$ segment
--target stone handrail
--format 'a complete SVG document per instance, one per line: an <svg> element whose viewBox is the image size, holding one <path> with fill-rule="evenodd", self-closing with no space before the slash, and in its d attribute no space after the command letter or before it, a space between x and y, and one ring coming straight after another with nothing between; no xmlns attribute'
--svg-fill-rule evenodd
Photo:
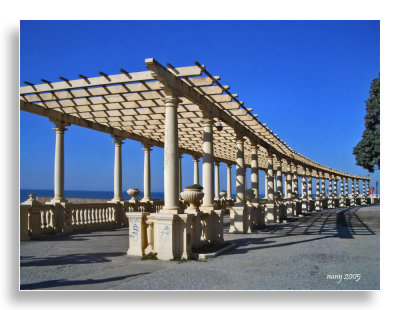
<svg viewBox="0 0 400 310"><path fill-rule="evenodd" d="M144 212L159 213L164 204L164 200L155 200L147 202L135 201L134 203L126 201L116 203L112 202L80 203L61 203L51 204L50 202L42 203L36 200L29 200L20 205L20 237L21 241L29 240L44 234L57 232L64 233L89 229L107 227L116 225L121 226L128 226L128 220L125 213L129 212Z"/></svg>
<svg viewBox="0 0 400 310"><path fill-rule="evenodd" d="M117 208L118 208L117 204L111 203L92 203L90 204L71 204L66 206L66 221L71 227L73 231L83 229L95 227L102 227L117 224L117 218L116 213L118 212Z"/></svg>

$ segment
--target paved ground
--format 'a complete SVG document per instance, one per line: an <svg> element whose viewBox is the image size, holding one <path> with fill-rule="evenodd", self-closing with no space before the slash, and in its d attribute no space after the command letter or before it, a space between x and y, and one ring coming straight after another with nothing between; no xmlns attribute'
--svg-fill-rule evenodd
<svg viewBox="0 0 400 310"><path fill-rule="evenodd" d="M164 261L144 261L124 255L128 247L127 228L52 236L40 240L21 243L20 252L20 289L49 289L80 290L84 289L143 290L161 289L166 290L210 290L251 289L258 290L305 289L309 290L344 289L379 289L379 206L369 206L328 210L291 221L286 224L271 225L264 229L251 234L225 234L225 239L234 241L239 246L219 257L203 262L192 261L183 263ZM226 230L228 224L226 217Z"/></svg>

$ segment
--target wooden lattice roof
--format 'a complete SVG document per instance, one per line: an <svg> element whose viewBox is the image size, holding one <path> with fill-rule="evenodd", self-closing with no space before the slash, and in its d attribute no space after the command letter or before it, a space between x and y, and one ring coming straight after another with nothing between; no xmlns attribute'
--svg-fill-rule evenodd
<svg viewBox="0 0 400 310"><path fill-rule="evenodd" d="M178 107L178 123L179 147L181 152L201 157L202 153L203 130L202 121L203 116L200 107L210 112L216 121L220 120L224 125L221 131L214 130L214 152L215 160L235 165L236 157L236 131L245 135L245 164L250 167L251 155L251 140L258 145L259 165L260 169L266 169L268 156L274 156L274 166L282 161L283 171L288 171L296 165L298 174L310 173L313 177L323 176L327 178L332 176L362 179L371 179L345 173L319 164L296 152L267 127L258 120L256 115L237 99L237 95L230 93L229 86L220 84L218 76L212 75L196 61L194 66L176 68L169 64L167 69L153 59L145 59L148 70L140 72L128 72L122 69L120 74L111 76L99 71L99 76L90 78L80 75L78 79L70 80L63 77L57 82L41 80L45 83L36 85L26 82L28 86L20 87L20 109L51 118L135 140L148 144L163 147L164 141L164 128L165 108L162 99L165 95L164 86L173 89L179 96L182 101Z"/></svg>

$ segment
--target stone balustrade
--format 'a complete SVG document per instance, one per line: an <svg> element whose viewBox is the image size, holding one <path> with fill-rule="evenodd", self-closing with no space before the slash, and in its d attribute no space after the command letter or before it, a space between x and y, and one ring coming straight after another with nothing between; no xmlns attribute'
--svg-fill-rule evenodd
<svg viewBox="0 0 400 310"><path fill-rule="evenodd" d="M59 203L44 202L31 198L20 205L20 237L21 241L29 240L37 237L41 235L57 232L64 233L84 230L89 229L100 228L118 225L121 226L128 226L128 220L125 214L129 212L146 212L159 213L164 204L164 200L156 200L144 202L139 201L131 202L127 201L117 202L74 203L67 202Z"/></svg>

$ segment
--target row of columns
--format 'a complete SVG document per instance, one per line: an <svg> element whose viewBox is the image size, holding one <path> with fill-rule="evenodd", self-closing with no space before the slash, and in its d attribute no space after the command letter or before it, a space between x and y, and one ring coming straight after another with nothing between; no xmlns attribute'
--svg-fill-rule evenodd
<svg viewBox="0 0 400 310"><path fill-rule="evenodd" d="M179 194L182 189L182 177L181 160L182 156L179 152L178 145L177 105L180 101L178 97L171 96L164 98L166 110L165 115L164 172L164 190L165 210L172 212L179 210ZM203 116L203 177L202 182L204 190L203 207L208 208L214 208L214 198L219 196L220 189L219 174L219 161L214 164L213 147L213 117L204 111ZM70 124L57 120L52 120L56 126L54 129L56 133L54 182L54 195L53 202L65 202L64 191L64 133ZM244 157L244 138L242 134L236 132L236 145L237 149L236 164L236 185L237 201L239 205L245 203L245 187L246 183ZM276 180L274 175L273 156L268 156L267 161L267 166L265 178L265 199L272 202L274 191L282 193L282 165L276 166ZM115 149L114 166L114 196L112 201L122 201L122 154L121 150L124 138L117 136L113 136ZM144 144L144 180L143 201L151 201L151 187L150 158L151 146ZM259 200L258 150L256 143L251 145L251 186L255 195L255 199ZM286 174L286 184L287 198L291 198L294 191L298 196L298 176L296 172ZM301 176L303 197L311 198L312 188L311 176ZM231 172L231 164L227 164L227 198L232 198ZM195 184L199 184L199 158L194 156L194 175L193 180ZM342 179L340 191L344 194L349 193L348 179ZM330 194L337 193L337 180L330 179L329 190ZM364 194L369 191L369 183L364 180L362 189ZM354 185L354 179L351 183L353 193L359 193L359 184ZM320 194L320 178L317 179L316 193ZM325 195L325 181L322 181L321 192Z"/></svg>

